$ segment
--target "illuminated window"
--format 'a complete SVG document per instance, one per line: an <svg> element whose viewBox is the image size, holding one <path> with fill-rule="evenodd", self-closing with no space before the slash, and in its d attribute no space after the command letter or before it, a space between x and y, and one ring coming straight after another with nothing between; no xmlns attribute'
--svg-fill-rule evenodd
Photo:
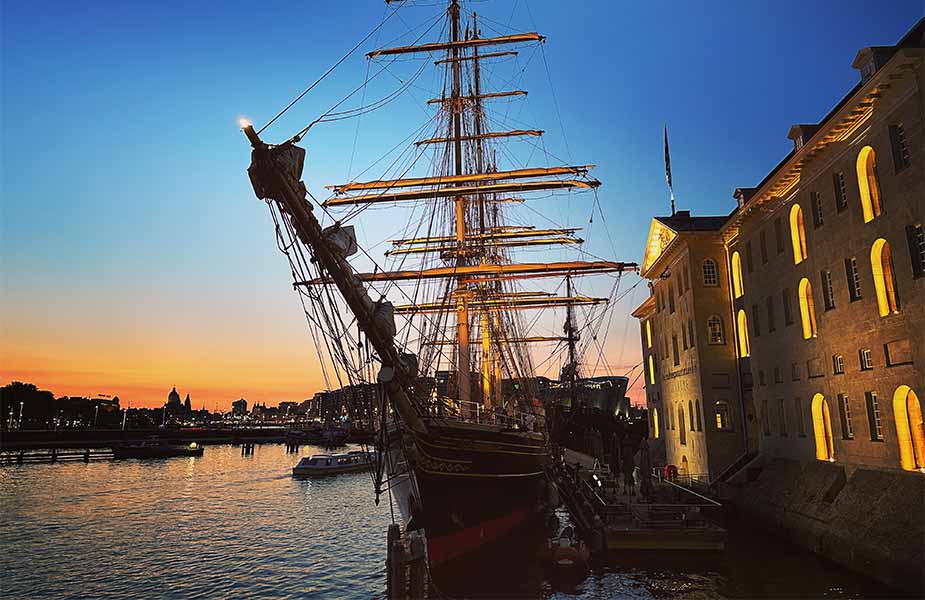
<svg viewBox="0 0 925 600"><path fill-rule="evenodd" d="M738 298L742 296L744 292L743 280L742 275L741 259L739 251L733 252L731 261L732 267L733 290L734 298Z"/></svg>
<svg viewBox="0 0 925 600"><path fill-rule="evenodd" d="M790 211L790 230L794 264L799 264L807 258L807 250L802 209L799 204L794 204Z"/></svg>
<svg viewBox="0 0 925 600"><path fill-rule="evenodd" d="M922 224L908 225L906 229L913 275L916 278L922 277L925 273L925 232Z"/></svg>
<svg viewBox="0 0 925 600"><path fill-rule="evenodd" d="M841 213L848 207L848 202L844 172L833 173L833 184L835 196L837 213Z"/></svg>
<svg viewBox="0 0 925 600"><path fill-rule="evenodd" d="M850 408L848 401L848 396L844 394L838 394L838 401L840 417L842 429L842 435L843 439L848 440L854 439L853 429L851 421Z"/></svg>
<svg viewBox="0 0 925 600"><path fill-rule="evenodd" d="M865 371L873 369L872 354L870 348L864 348L859 351L860 365L861 370Z"/></svg>
<svg viewBox="0 0 925 600"><path fill-rule="evenodd" d="M897 438L899 444L901 465L904 470L925 469L925 429L923 429L923 413L921 403L914 391L909 386L903 385L895 390L893 398L893 412L896 423Z"/></svg>
<svg viewBox="0 0 925 600"><path fill-rule="evenodd" d="M708 259L703 262L702 268L703 274L703 285L709 287L714 287L718 285L718 274L717 265L715 261L711 259Z"/></svg>
<svg viewBox="0 0 925 600"><path fill-rule="evenodd" d="M812 410L813 428L816 452L817 460L834 461L834 448L832 436L830 411L826 399L820 394L816 394L812 401Z"/></svg>
<svg viewBox="0 0 925 600"><path fill-rule="evenodd" d="M695 401L695 406L697 426L697 431L703 431L702 423L701 408L699 399Z"/></svg>
<svg viewBox="0 0 925 600"><path fill-rule="evenodd" d="M907 167L911 165L910 155L902 122L897 124L890 125L889 130L893 156L894 166L894 171L898 173Z"/></svg>
<svg viewBox="0 0 925 600"><path fill-rule="evenodd" d="M816 322L811 284L807 278L803 278L800 282L799 289L799 296L802 330L804 339L810 339L816 337Z"/></svg>
<svg viewBox="0 0 925 600"><path fill-rule="evenodd" d="M801 402L799 398L794 398L794 413L796 421L797 426L797 430L800 437L805 437L805 425L803 415Z"/></svg>
<svg viewBox="0 0 925 600"><path fill-rule="evenodd" d="M729 408L727 402L722 400L715 403L715 423L717 431L723 431L730 430L731 426Z"/></svg>
<svg viewBox="0 0 925 600"><path fill-rule="evenodd" d="M871 146L864 146L857 156L856 167L864 223L868 223L881 214L881 203L880 190L878 178L875 152Z"/></svg>
<svg viewBox="0 0 925 600"><path fill-rule="evenodd" d="M750 356L747 318L744 310L739 309L737 316L737 332L739 357L742 358Z"/></svg>
<svg viewBox="0 0 925 600"><path fill-rule="evenodd" d="M852 302L859 300L862 296L861 291L860 278L858 270L856 258L845 258L845 267L850 300Z"/></svg>
<svg viewBox="0 0 925 600"><path fill-rule="evenodd" d="M782 438L788 436L788 426L786 412L785 403L784 399L778 399L778 407L779 429L779 433Z"/></svg>
<svg viewBox="0 0 925 600"><path fill-rule="evenodd" d="M651 323L648 319L645 323L645 330L646 334L647 348L652 348L652 340Z"/></svg>
<svg viewBox="0 0 925 600"><path fill-rule="evenodd" d="M648 365L650 385L655 385L655 367L654 362L653 355L650 354L648 358Z"/></svg>
<svg viewBox="0 0 925 600"><path fill-rule="evenodd" d="M896 283L889 243L881 237L875 241L871 250L871 265L879 313L881 317L899 313L899 303L896 288Z"/></svg>
<svg viewBox="0 0 925 600"><path fill-rule="evenodd" d="M725 342L722 320L718 316L714 315L709 318L707 323L709 334L709 344L724 344Z"/></svg>
<svg viewBox="0 0 925 600"><path fill-rule="evenodd" d="M659 438L660 434L658 414L657 407L652 407L652 416L653 420L652 422L654 438Z"/></svg>
<svg viewBox="0 0 925 600"><path fill-rule="evenodd" d="M884 441L881 418L879 408L879 402L877 394L871 391L866 391L865 396L867 407L867 413L869 425L870 439L873 441Z"/></svg>

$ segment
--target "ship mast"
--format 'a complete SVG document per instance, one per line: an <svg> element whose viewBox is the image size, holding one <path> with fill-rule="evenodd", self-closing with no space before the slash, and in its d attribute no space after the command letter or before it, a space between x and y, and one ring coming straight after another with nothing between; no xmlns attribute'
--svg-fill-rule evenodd
<svg viewBox="0 0 925 600"><path fill-rule="evenodd" d="M463 176L463 162L461 120L463 107L461 97L461 65L459 59L459 43L460 12L458 0L452 0L449 8L451 24L452 85L451 92L454 161L455 165L455 176ZM458 399L463 410L467 410L470 394L469 337L467 295L467 284L464 276L459 276L457 280L456 297L457 341L457 361ZM456 262L457 266L465 266L465 255L466 229L465 218L466 200L464 195L459 194L454 197L455 208L457 252Z"/></svg>
<svg viewBox="0 0 925 600"><path fill-rule="evenodd" d="M577 336L574 327L573 316L573 306L570 302L567 306L567 313L565 331L568 345L569 361L566 373L568 378L570 401L573 411L576 407L576 398L577 394L576 383L577 371L576 348ZM571 274L567 274L565 278L566 280L566 297L572 297L572 291Z"/></svg>

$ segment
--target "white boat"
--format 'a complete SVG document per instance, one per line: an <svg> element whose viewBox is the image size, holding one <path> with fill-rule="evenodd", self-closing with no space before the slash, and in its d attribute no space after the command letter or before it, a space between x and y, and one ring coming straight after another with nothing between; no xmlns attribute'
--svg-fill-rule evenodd
<svg viewBox="0 0 925 600"><path fill-rule="evenodd" d="M292 470L293 476L299 477L310 476L322 476L369 470L373 457L372 452L352 451L348 453L329 455L325 454L303 457L300 461Z"/></svg>

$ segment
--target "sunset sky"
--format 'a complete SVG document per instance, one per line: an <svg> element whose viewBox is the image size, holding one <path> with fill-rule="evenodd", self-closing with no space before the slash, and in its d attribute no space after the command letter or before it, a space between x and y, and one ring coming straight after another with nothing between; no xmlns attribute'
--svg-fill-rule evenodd
<svg viewBox="0 0 925 600"><path fill-rule="evenodd" d="M60 395L115 394L132 406L161 406L173 385L198 408L226 408L238 397L269 403L307 398L324 386L285 258L279 254L266 206L255 198L246 175L250 152L235 122L243 115L262 125L377 25L390 9L380 0L308 2L3 3L2 10L2 192L0 214L0 382L27 381ZM892 44L924 13L921 0L822 2L586 2L500 1L465 3L493 22L549 36L542 54L498 67L523 76L520 86L531 93L520 119L545 131L544 146L573 164L595 163L605 224L596 220L590 251L611 258L640 262L650 218L668 211L661 128L668 123L677 204L698 214L728 214L734 188L756 184L789 151L788 127L820 119L859 80L850 63L859 47ZM408 96L361 120L319 125L303 140L308 152L304 181L319 196L324 185L348 181L421 124L438 81L428 73ZM408 33L438 14L431 1L407 7L264 135L275 142L293 134L362 82L368 69L363 53L391 42L409 43ZM628 313L646 297L645 285L638 285L617 308L607 337L607 358L620 375L640 361L638 327ZM563 224L583 226L591 211L589 201L540 199L531 208ZM402 217L378 211L359 226L361 242L385 239ZM388 94L421 63L401 63L369 89L366 101ZM639 278L626 275L620 288L627 291ZM494 87L503 90L504 72L499 71Z"/></svg>

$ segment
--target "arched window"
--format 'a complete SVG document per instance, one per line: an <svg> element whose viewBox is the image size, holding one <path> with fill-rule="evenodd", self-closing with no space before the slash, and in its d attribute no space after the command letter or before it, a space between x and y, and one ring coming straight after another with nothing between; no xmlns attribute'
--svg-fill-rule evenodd
<svg viewBox="0 0 925 600"><path fill-rule="evenodd" d="M648 319L645 323L645 328L647 345L648 349L652 347L652 338L651 323Z"/></svg>
<svg viewBox="0 0 925 600"><path fill-rule="evenodd" d="M728 404L726 401L717 401L715 404L715 423L717 431L721 431L730 430L731 428L730 416Z"/></svg>
<svg viewBox="0 0 925 600"><path fill-rule="evenodd" d="M655 369L653 355L650 354L648 358L649 376L650 384L653 385L655 384Z"/></svg>
<svg viewBox="0 0 925 600"><path fill-rule="evenodd" d="M881 205L880 190L877 172L875 150L870 146L866 146L859 152L856 163L856 167L862 210L863 219L866 224L881 214Z"/></svg>
<svg viewBox="0 0 925 600"><path fill-rule="evenodd" d="M701 408L699 399L695 401L696 418L697 424L697 431L703 431L702 424L702 419Z"/></svg>
<svg viewBox="0 0 925 600"><path fill-rule="evenodd" d="M703 286L714 287L718 285L718 271L716 262L711 259L706 259L703 263L702 269L703 273Z"/></svg>
<svg viewBox="0 0 925 600"><path fill-rule="evenodd" d="M682 403L679 403L677 407L678 415L679 434L680 444L686 445L686 438L685 415L683 405Z"/></svg>
<svg viewBox="0 0 925 600"><path fill-rule="evenodd" d="M722 320L716 315L710 316L707 323L709 335L709 344L725 344L725 339Z"/></svg>
<svg viewBox="0 0 925 600"><path fill-rule="evenodd" d="M925 429L923 429L923 417L921 403L914 391L908 386L903 385L897 388L893 397L893 410L900 453L901 467L906 470L920 470L925 472Z"/></svg>
<svg viewBox="0 0 925 600"><path fill-rule="evenodd" d="M819 460L834 461L834 449L832 435L831 420L829 407L824 397L820 394L816 394L812 401L812 410L813 428L816 452L816 458Z"/></svg>
<svg viewBox="0 0 925 600"><path fill-rule="evenodd" d="M693 403L690 399L688 405L689 422L689 426L691 431L695 431L695 423Z"/></svg>
<svg viewBox="0 0 925 600"><path fill-rule="evenodd" d="M873 244L870 258L879 313L881 317L899 313L899 303L890 247L888 242L883 238L879 238Z"/></svg>
<svg viewBox="0 0 925 600"><path fill-rule="evenodd" d="M740 298L744 293L744 289L742 275L741 258L739 252L735 251L732 255L731 262L732 267L733 289L734 298Z"/></svg>
<svg viewBox="0 0 925 600"><path fill-rule="evenodd" d="M739 357L744 358L750 356L747 320L746 314L744 310L740 309L737 315L737 332Z"/></svg>
<svg viewBox="0 0 925 600"><path fill-rule="evenodd" d="M799 299L803 336L805 340L816 337L817 330L812 290L811 284L807 278L803 278L800 282L799 287Z"/></svg>
<svg viewBox="0 0 925 600"><path fill-rule="evenodd" d="M659 423L657 407L653 406L652 411L652 424L653 428L654 438L659 438L660 432L659 427Z"/></svg>
<svg viewBox="0 0 925 600"><path fill-rule="evenodd" d="M800 205L795 203L790 210L790 229L794 264L799 264L808 257L807 252L803 215Z"/></svg>

